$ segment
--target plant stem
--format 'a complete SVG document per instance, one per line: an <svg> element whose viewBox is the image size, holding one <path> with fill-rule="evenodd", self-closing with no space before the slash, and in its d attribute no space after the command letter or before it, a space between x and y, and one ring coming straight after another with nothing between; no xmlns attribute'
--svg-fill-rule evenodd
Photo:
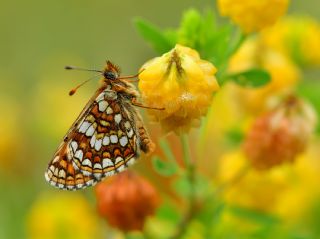
<svg viewBox="0 0 320 239"><path fill-rule="evenodd" d="M182 146L183 154L183 158L185 166L185 168L188 180L190 185L190 189L188 201L189 205L188 204L188 209L185 215L182 219L177 228L177 230L175 234L170 238L173 239L177 239L181 237L185 232L186 231L189 224L194 216L196 210L195 209L196 206L195 201L196 197L195 188L195 165L190 153L190 150L188 140L188 136L184 134L180 136L180 141Z"/></svg>

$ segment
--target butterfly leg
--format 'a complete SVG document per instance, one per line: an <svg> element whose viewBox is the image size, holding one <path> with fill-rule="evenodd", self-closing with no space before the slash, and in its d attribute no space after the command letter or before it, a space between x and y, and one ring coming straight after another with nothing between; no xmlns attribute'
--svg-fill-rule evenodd
<svg viewBox="0 0 320 239"><path fill-rule="evenodd" d="M137 102L136 98L134 96L131 101L132 105L139 107L148 109L161 110L165 110L165 108L161 108L146 106L141 103Z"/></svg>

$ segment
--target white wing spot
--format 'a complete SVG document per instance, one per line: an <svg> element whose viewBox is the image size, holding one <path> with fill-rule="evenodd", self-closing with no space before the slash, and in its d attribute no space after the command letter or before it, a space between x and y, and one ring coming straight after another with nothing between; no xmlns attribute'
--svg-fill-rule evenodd
<svg viewBox="0 0 320 239"><path fill-rule="evenodd" d="M91 124L87 121L85 121L80 125L79 130L80 133L85 133L89 127L90 125Z"/></svg>
<svg viewBox="0 0 320 239"><path fill-rule="evenodd" d="M117 124L120 124L122 118L121 114L116 114L114 118L114 119Z"/></svg>
<svg viewBox="0 0 320 239"><path fill-rule="evenodd" d="M77 150L74 157L80 160L81 162L83 158L83 151L81 150Z"/></svg>
<svg viewBox="0 0 320 239"><path fill-rule="evenodd" d="M113 166L113 161L112 163L111 159L107 158L104 158L102 162L103 169L104 168L106 168L110 166Z"/></svg>
<svg viewBox="0 0 320 239"><path fill-rule="evenodd" d="M91 180L87 181L86 184L88 186L89 186L93 185L94 181L92 178Z"/></svg>
<svg viewBox="0 0 320 239"><path fill-rule="evenodd" d="M119 156L118 156L115 161L115 165L116 164L120 162L123 161L123 158Z"/></svg>
<svg viewBox="0 0 320 239"><path fill-rule="evenodd" d="M133 132L134 134L132 127L128 132L128 134L127 134L130 139L133 135Z"/></svg>
<svg viewBox="0 0 320 239"><path fill-rule="evenodd" d="M101 149L102 145L102 139L98 139L100 140L96 140L95 145L95 150L98 151Z"/></svg>
<svg viewBox="0 0 320 239"><path fill-rule="evenodd" d="M124 171L126 169L125 165L122 165L116 169L118 170L116 171L120 172Z"/></svg>
<svg viewBox="0 0 320 239"><path fill-rule="evenodd" d="M104 173L105 178L106 177L109 177L115 174L115 171L113 171L115 170Z"/></svg>
<svg viewBox="0 0 320 239"><path fill-rule="evenodd" d="M100 112L104 112L108 106L109 105L107 101L103 100L98 103L98 107Z"/></svg>
<svg viewBox="0 0 320 239"><path fill-rule="evenodd" d="M58 176L59 170L58 168L55 168L54 173L55 176Z"/></svg>
<svg viewBox="0 0 320 239"><path fill-rule="evenodd" d="M116 143L118 142L118 138L117 135L111 135L110 138L111 143L115 144Z"/></svg>
<svg viewBox="0 0 320 239"><path fill-rule="evenodd" d="M102 169L102 167L100 163L95 163L94 165L94 169Z"/></svg>
<svg viewBox="0 0 320 239"><path fill-rule="evenodd" d="M103 140L102 144L105 145L109 145L110 141L110 140L109 136L105 136L103 139Z"/></svg>
<svg viewBox="0 0 320 239"><path fill-rule="evenodd" d="M130 139L132 137L134 132L133 131L133 130L129 121L126 121L125 124L124 124L127 131L127 134Z"/></svg>
<svg viewBox="0 0 320 239"><path fill-rule="evenodd" d="M97 102L98 102L104 99L105 95L105 92L100 93L99 96L94 100Z"/></svg>
<svg viewBox="0 0 320 239"><path fill-rule="evenodd" d="M113 109L109 106L106 111L107 114L112 114L113 113Z"/></svg>
<svg viewBox="0 0 320 239"><path fill-rule="evenodd" d="M79 189L84 187L84 184L78 184L75 186Z"/></svg>
<svg viewBox="0 0 320 239"><path fill-rule="evenodd" d="M55 163L59 161L59 156L57 156L53 159L52 163Z"/></svg>
<svg viewBox="0 0 320 239"><path fill-rule="evenodd" d="M46 181L50 181L50 180L52 176L52 172L50 171L46 172L45 173L45 177Z"/></svg>
<svg viewBox="0 0 320 239"><path fill-rule="evenodd" d="M76 141L72 141L70 144L71 148L73 153L75 153L78 147L78 143Z"/></svg>
<svg viewBox="0 0 320 239"><path fill-rule="evenodd" d="M135 159L133 156L132 158L128 160L126 164L129 166L129 165L133 165L135 163Z"/></svg>
<svg viewBox="0 0 320 239"><path fill-rule="evenodd" d="M93 124L88 128L88 130L86 132L86 136L90 137L91 136L94 134L95 130L95 128Z"/></svg>
<svg viewBox="0 0 320 239"><path fill-rule="evenodd" d="M50 169L53 173L55 170L55 168L52 164L49 168L49 171Z"/></svg>
<svg viewBox="0 0 320 239"><path fill-rule="evenodd" d="M127 146L128 140L128 138L126 136L122 136L119 141L121 146L124 147L126 144Z"/></svg>
<svg viewBox="0 0 320 239"><path fill-rule="evenodd" d="M60 179L61 178L65 178L66 177L66 173L64 169L60 169L59 174Z"/></svg>
<svg viewBox="0 0 320 239"><path fill-rule="evenodd" d="M91 137L90 144L91 148L94 148L96 140L96 135L94 135Z"/></svg>
<svg viewBox="0 0 320 239"><path fill-rule="evenodd" d="M87 166L91 168L92 166L92 164L90 160L89 159L85 159L82 163L83 166Z"/></svg>

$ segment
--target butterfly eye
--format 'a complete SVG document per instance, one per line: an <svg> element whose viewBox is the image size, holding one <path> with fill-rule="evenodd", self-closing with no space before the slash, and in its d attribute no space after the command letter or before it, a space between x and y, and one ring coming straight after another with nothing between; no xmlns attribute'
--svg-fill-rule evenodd
<svg viewBox="0 0 320 239"><path fill-rule="evenodd" d="M110 80L114 80L118 77L117 76L114 72L110 71L105 71L107 72L103 72L105 73L103 74L105 78Z"/></svg>

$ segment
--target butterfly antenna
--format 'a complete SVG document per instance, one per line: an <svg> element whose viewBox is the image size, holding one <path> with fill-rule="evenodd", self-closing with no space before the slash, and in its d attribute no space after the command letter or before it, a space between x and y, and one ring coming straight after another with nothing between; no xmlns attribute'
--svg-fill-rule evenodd
<svg viewBox="0 0 320 239"><path fill-rule="evenodd" d="M75 70L86 71L97 72L102 73L104 72L100 70L90 69L83 68L72 66L65 66L65 69L68 70Z"/></svg>
<svg viewBox="0 0 320 239"><path fill-rule="evenodd" d="M69 91L69 95L71 96L74 95L79 88L88 82L101 75L102 74L97 74L99 75L95 75L91 77L87 80L83 82L74 88Z"/></svg>

